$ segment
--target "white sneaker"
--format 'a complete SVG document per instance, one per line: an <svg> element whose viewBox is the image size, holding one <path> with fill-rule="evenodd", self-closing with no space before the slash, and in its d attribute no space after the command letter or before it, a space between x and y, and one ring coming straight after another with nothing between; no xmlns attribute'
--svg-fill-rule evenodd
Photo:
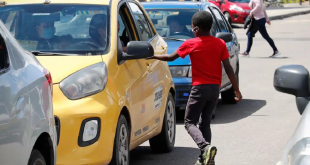
<svg viewBox="0 0 310 165"><path fill-rule="evenodd" d="M272 58L276 57L282 54L278 51L277 51L275 52L273 52L275 53L271 56L268 57Z"/></svg>

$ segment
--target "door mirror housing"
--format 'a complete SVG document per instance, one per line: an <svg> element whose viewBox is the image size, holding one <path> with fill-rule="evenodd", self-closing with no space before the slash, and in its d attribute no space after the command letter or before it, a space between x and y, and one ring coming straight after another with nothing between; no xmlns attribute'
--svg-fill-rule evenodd
<svg viewBox="0 0 310 165"><path fill-rule="evenodd" d="M233 37L231 33L225 32L220 32L216 34L216 38L219 38L223 40L227 43L227 42L231 42L233 39Z"/></svg>
<svg viewBox="0 0 310 165"><path fill-rule="evenodd" d="M309 85L309 73L307 69L304 66L300 65L284 65L286 66L282 66L277 69L276 70L274 74L274 87L277 91L293 95L297 97L308 97L310 96Z"/></svg>
<svg viewBox="0 0 310 165"><path fill-rule="evenodd" d="M145 41L131 41L127 44L126 53L123 53L123 60L130 60L139 59L143 59L154 56L154 50L153 46L149 43Z"/></svg>

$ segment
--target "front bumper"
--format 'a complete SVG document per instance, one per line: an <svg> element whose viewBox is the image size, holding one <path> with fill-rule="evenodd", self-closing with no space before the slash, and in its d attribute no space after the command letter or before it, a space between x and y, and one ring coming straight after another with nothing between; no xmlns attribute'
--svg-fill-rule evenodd
<svg viewBox="0 0 310 165"><path fill-rule="evenodd" d="M173 78L174 84L175 84L176 94L176 108L183 109L186 107L189 96L191 91L192 83L192 78Z"/></svg>
<svg viewBox="0 0 310 165"><path fill-rule="evenodd" d="M63 94L58 85L54 85L54 114L57 119L58 117L58 122L56 123L59 140L57 151L57 164L61 165L76 164L108 164L112 158L113 152L113 148L116 124L117 124L118 109L118 105L107 93L103 91L95 95L77 100L70 100L65 96ZM100 120L98 130L99 137L90 144L79 144L79 137L83 135L84 128L80 129L84 120L90 118L96 118Z"/></svg>
<svg viewBox="0 0 310 165"><path fill-rule="evenodd" d="M249 14L250 13L244 12L235 11L231 10L229 13L231 17L232 23L237 23L244 24L245 22L245 20Z"/></svg>

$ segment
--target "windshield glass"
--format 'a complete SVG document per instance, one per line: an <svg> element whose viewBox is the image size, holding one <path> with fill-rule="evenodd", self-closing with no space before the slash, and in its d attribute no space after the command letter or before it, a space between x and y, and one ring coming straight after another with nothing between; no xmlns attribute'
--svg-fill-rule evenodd
<svg viewBox="0 0 310 165"><path fill-rule="evenodd" d="M71 4L63 5L56 5L50 4L48 5L34 4L32 5L20 5L8 6L0 8L0 18L9 30L21 45L25 49L31 51L50 52L71 54L88 55L106 54L108 50L109 40L109 10L108 6L75 5Z"/></svg>
<svg viewBox="0 0 310 165"><path fill-rule="evenodd" d="M163 37L167 37L179 39L189 39L194 37L193 33L191 30L191 19L194 14L200 10L192 9L166 9L168 10L160 9L146 9L146 10L156 29L159 34Z"/></svg>
<svg viewBox="0 0 310 165"><path fill-rule="evenodd" d="M244 3L249 3L251 1L249 0L227 0L230 2Z"/></svg>

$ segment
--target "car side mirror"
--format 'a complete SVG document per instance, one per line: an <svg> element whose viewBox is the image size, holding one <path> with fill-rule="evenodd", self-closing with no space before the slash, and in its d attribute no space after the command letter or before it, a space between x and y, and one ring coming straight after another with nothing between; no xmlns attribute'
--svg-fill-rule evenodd
<svg viewBox="0 0 310 165"><path fill-rule="evenodd" d="M231 42L233 39L233 37L231 33L225 32L220 32L216 34L216 38L219 38L223 40L227 43L227 42Z"/></svg>
<svg viewBox="0 0 310 165"><path fill-rule="evenodd" d="M302 114L309 102L310 91L309 90L309 73L307 69L304 66L300 65L286 65L280 67L275 71L274 76L274 87L277 91L293 95L296 97L296 103L300 114Z"/></svg>
<svg viewBox="0 0 310 165"><path fill-rule="evenodd" d="M154 50L153 46L149 43L145 41L131 41L127 44L126 53L123 53L123 56L124 60L144 59L150 57L154 56Z"/></svg>
<svg viewBox="0 0 310 165"><path fill-rule="evenodd" d="M307 69L304 66L300 65L287 65L277 68L274 74L274 86L277 91L293 95L297 97L308 97L310 96L309 87L309 73Z"/></svg>

